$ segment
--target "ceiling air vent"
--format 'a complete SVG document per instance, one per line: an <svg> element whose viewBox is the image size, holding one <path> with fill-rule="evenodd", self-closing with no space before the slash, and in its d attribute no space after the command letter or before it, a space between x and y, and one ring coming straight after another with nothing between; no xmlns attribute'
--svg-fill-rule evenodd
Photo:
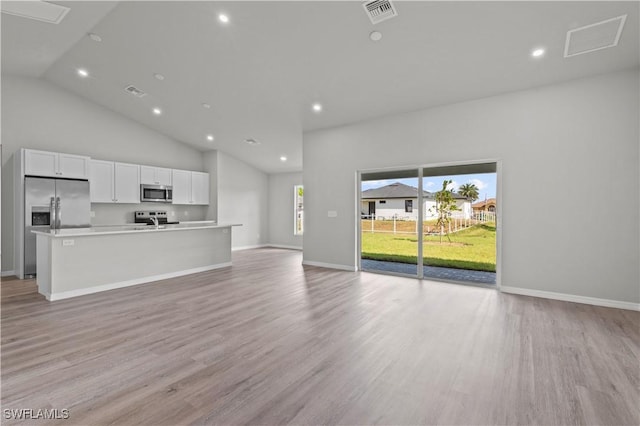
<svg viewBox="0 0 640 426"><path fill-rule="evenodd" d="M564 56L566 58L603 49L616 46L620 38L627 15L623 15L618 17L613 18L585 26L568 31L567 33Z"/></svg>
<svg viewBox="0 0 640 426"><path fill-rule="evenodd" d="M252 138L248 138L244 140L246 141L245 142L250 145L254 146L259 145L262 143Z"/></svg>
<svg viewBox="0 0 640 426"><path fill-rule="evenodd" d="M124 88L125 91L139 98L146 96L146 93L132 85L130 85Z"/></svg>
<svg viewBox="0 0 640 426"><path fill-rule="evenodd" d="M390 0L375 0L371 1L367 1L362 4L372 24L376 24L397 16L397 12Z"/></svg>

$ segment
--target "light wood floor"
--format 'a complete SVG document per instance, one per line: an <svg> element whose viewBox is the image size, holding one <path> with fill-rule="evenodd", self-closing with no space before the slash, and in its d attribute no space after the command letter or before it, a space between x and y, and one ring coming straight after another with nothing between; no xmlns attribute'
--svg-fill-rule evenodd
<svg viewBox="0 0 640 426"><path fill-rule="evenodd" d="M415 424L572 424L639 425L640 313L498 293L494 290L365 273L356 273L301 266L301 253L273 248L234 252L234 267L51 303L36 293L34 281L3 281L1 318L2 408L70 409L70 419L58 423L90 425L113 424Z"/></svg>

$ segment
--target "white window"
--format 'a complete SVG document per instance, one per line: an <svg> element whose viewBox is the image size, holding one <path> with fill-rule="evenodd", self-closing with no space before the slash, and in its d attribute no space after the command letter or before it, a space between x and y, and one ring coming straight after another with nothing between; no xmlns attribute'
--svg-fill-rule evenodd
<svg viewBox="0 0 640 426"><path fill-rule="evenodd" d="M294 235L303 235L304 227L303 197L304 193L303 185L295 185L294 188Z"/></svg>

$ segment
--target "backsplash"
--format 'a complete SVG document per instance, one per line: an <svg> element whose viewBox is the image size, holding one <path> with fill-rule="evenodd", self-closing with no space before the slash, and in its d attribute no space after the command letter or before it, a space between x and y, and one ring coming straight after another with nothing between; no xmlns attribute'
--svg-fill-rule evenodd
<svg viewBox="0 0 640 426"><path fill-rule="evenodd" d="M123 204L113 204L91 203L91 211L96 215L90 219L93 226L102 225L116 225L134 222L134 211L145 210L160 210L167 211L167 219L170 221L192 221L205 220L207 206L171 205L173 204L155 203Z"/></svg>

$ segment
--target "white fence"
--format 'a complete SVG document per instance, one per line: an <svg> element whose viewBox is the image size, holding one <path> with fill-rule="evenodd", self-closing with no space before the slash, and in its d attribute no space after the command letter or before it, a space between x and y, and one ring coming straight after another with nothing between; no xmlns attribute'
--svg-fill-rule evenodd
<svg viewBox="0 0 640 426"><path fill-rule="evenodd" d="M480 212L474 212L473 214L473 218L482 222L495 222L496 220L496 212L482 211Z"/></svg>
<svg viewBox="0 0 640 426"><path fill-rule="evenodd" d="M415 220L407 220L400 217L395 217L387 219L383 219L378 217L362 217L362 232L375 233L386 233L412 235L418 235L418 222ZM475 214L473 218L466 218L462 215L452 215L451 220L445 232L454 233L478 224L489 222L495 222L496 217L494 212L483 212ZM439 227L434 224L433 218L428 218L423 227L424 234L439 235L441 231Z"/></svg>

